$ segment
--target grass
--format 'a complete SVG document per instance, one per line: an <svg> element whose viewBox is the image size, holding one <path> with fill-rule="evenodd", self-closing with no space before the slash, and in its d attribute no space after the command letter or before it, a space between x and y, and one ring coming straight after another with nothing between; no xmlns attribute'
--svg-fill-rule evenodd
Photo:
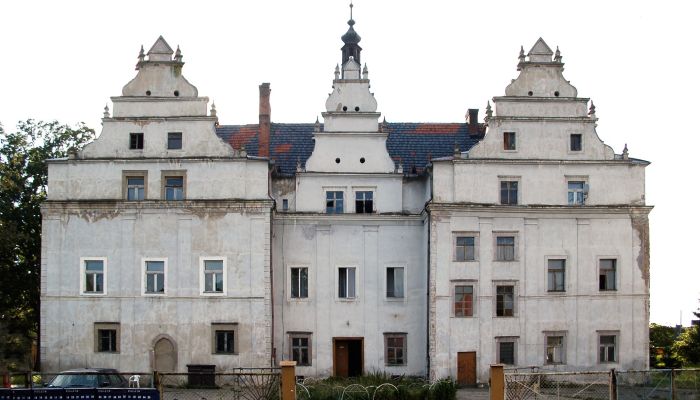
<svg viewBox="0 0 700 400"><path fill-rule="evenodd" d="M392 376L384 372L377 372L353 378L330 377L319 381L308 382L297 389L298 398L304 400L454 400L456 396L456 386L454 382L448 379L431 383L420 377L402 376Z"/></svg>

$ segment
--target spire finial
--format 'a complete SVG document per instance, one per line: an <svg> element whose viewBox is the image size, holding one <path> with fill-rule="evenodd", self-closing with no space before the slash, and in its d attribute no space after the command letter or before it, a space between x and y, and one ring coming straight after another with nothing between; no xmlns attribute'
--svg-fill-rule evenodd
<svg viewBox="0 0 700 400"><path fill-rule="evenodd" d="M319 132L321 131L320 124L318 117L317 115L317 117L314 126L314 132Z"/></svg>
<svg viewBox="0 0 700 400"><path fill-rule="evenodd" d="M562 57L559 49L557 45L557 47L555 52L554 61L556 62L560 62L562 61Z"/></svg>
<svg viewBox="0 0 700 400"><path fill-rule="evenodd" d="M368 69L366 64L365 62L364 67L362 73L363 75L363 79L368 79Z"/></svg>
<svg viewBox="0 0 700 400"><path fill-rule="evenodd" d="M177 62L182 62L182 56L181 51L178 44L175 54L174 59Z"/></svg>
<svg viewBox="0 0 700 400"><path fill-rule="evenodd" d="M521 62L525 62L525 55L523 46L521 44L521 47L519 55L519 61Z"/></svg>
<svg viewBox="0 0 700 400"><path fill-rule="evenodd" d="M352 22L353 18L353 15L352 14L354 5L353 7L353 5L352 0L350 2L349 9L350 7L350 19Z"/></svg>
<svg viewBox="0 0 700 400"><path fill-rule="evenodd" d="M626 142L622 153L622 157L624 160L628 160L629 159L627 143Z"/></svg>
<svg viewBox="0 0 700 400"><path fill-rule="evenodd" d="M339 66L337 63L334 71L335 79L338 80L340 76L340 71Z"/></svg>
<svg viewBox="0 0 700 400"><path fill-rule="evenodd" d="M110 118L110 113L109 108L107 103L104 108L103 118Z"/></svg>
<svg viewBox="0 0 700 400"><path fill-rule="evenodd" d="M487 105L485 111L486 111L485 122L488 123L492 117L493 115L492 106L491 108L490 101L487 101Z"/></svg>

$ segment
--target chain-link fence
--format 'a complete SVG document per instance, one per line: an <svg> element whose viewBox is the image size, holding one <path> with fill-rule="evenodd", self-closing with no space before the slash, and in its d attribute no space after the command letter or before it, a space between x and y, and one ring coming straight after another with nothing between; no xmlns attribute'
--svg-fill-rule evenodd
<svg viewBox="0 0 700 400"><path fill-rule="evenodd" d="M618 400L645 400L649 399L666 400L673 400L673 370L647 370L645 371L616 371L616 387Z"/></svg>
<svg viewBox="0 0 700 400"><path fill-rule="evenodd" d="M276 368L262 368L258 369L236 369L230 372L201 372L179 373L157 373L157 386L161 394L161 400L278 400L280 396L280 370Z"/></svg>
<svg viewBox="0 0 700 400"><path fill-rule="evenodd" d="M505 375L507 400L571 399L600 400L609 400L611 387L611 372L570 372L568 373L509 373Z"/></svg>

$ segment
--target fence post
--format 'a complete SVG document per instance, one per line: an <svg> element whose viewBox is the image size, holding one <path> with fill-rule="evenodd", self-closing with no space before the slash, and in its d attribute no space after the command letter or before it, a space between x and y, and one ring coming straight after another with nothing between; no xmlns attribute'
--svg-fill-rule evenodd
<svg viewBox="0 0 700 400"><path fill-rule="evenodd" d="M153 371L152 376L152 387L157 389L159 393L160 399L164 399L164 394L162 388L161 382L160 375L157 371Z"/></svg>
<svg viewBox="0 0 700 400"><path fill-rule="evenodd" d="M490 386L489 388L490 400L504 400L505 390L504 368L503 364L494 364L490 366Z"/></svg>
<svg viewBox="0 0 700 400"><path fill-rule="evenodd" d="M671 396L672 400L676 400L676 381L675 379L676 375L676 371L677 370L673 369L671 371Z"/></svg>
<svg viewBox="0 0 700 400"><path fill-rule="evenodd" d="M617 400L617 378L615 369L614 368L610 370L609 385L609 394L610 400Z"/></svg>
<svg viewBox="0 0 700 400"><path fill-rule="evenodd" d="M32 373L31 371L27 371L25 374L25 388L32 388Z"/></svg>
<svg viewBox="0 0 700 400"><path fill-rule="evenodd" d="M280 361L281 371L281 381L282 393L281 400L296 400L296 384L295 371L296 361Z"/></svg>
<svg viewBox="0 0 700 400"><path fill-rule="evenodd" d="M6 388L10 388L11 387L11 383L9 371L5 371L3 374L3 380L2 387Z"/></svg>

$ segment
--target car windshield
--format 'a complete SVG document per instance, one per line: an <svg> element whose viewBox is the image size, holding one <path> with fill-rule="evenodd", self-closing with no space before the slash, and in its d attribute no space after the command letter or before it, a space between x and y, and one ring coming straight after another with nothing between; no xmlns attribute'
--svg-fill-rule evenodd
<svg viewBox="0 0 700 400"><path fill-rule="evenodd" d="M117 386L115 387L123 386L122 383L123 379L119 375L109 374L59 374L50 382L49 386L54 387L102 387Z"/></svg>

